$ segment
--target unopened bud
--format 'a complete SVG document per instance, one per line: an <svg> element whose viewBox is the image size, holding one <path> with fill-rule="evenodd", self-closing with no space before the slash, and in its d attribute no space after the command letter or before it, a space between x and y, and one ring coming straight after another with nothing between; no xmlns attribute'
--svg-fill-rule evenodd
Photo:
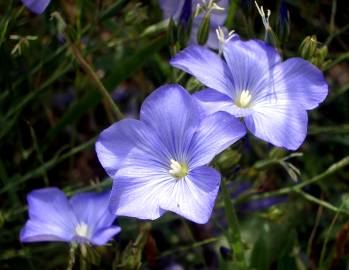
<svg viewBox="0 0 349 270"><path fill-rule="evenodd" d="M203 45L207 42L209 36L210 28L210 13L206 13L201 22L198 31L197 36L197 40L198 44Z"/></svg>
<svg viewBox="0 0 349 270"><path fill-rule="evenodd" d="M299 48L299 52L301 56L302 57L307 60L309 60L315 56L317 49L317 43L318 45L317 39L315 35L311 36L307 36L302 42Z"/></svg>

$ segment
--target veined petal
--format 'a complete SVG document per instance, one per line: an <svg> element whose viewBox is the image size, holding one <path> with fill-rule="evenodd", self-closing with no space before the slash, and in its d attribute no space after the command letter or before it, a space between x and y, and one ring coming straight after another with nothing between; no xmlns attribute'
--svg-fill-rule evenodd
<svg viewBox="0 0 349 270"><path fill-rule="evenodd" d="M218 192L221 178L220 174L215 170L209 167L203 166L197 168L190 172L190 173L187 177L171 182L163 196L161 196L160 203L160 207L165 210L171 211L188 219L200 224L206 223L210 218Z"/></svg>
<svg viewBox="0 0 349 270"><path fill-rule="evenodd" d="M109 227L103 228L96 232L95 233L91 241L94 245L100 246L105 244L109 241L117 234L121 231L121 228L117 226L113 226Z"/></svg>
<svg viewBox="0 0 349 270"><path fill-rule="evenodd" d="M39 14L43 13L45 9L46 9L50 2L50 0L21 0L23 4L24 5L33 12Z"/></svg>
<svg viewBox="0 0 349 270"><path fill-rule="evenodd" d="M118 122L112 125L103 131L100 135L95 145L98 158L101 164L109 175L113 177L118 169L119 169L124 159L129 152L137 143L143 136L142 134L147 132L142 130L146 129L145 128L143 123L137 120L130 119L126 119Z"/></svg>
<svg viewBox="0 0 349 270"><path fill-rule="evenodd" d="M224 48L224 56L230 70L233 82L234 82L234 92L232 96L235 100L243 90L248 90L252 95L252 100L262 90L269 86L269 80L263 79L261 78L269 77L271 68L280 62L281 60L280 56L274 48L259 40L255 40L243 41L236 37L228 42L226 44Z"/></svg>
<svg viewBox="0 0 349 270"><path fill-rule="evenodd" d="M236 118L225 112L218 112L209 116L202 121L199 129L194 135L191 145L191 147L188 152L189 162L189 168L193 168L207 164L218 154L245 135L246 131L244 125L238 120Z"/></svg>
<svg viewBox="0 0 349 270"><path fill-rule="evenodd" d="M256 136L276 146L285 148L291 150L295 150L299 148L305 139L307 131L307 112L301 105L285 103L280 101L274 102L259 104L253 108L254 113L244 119L248 129Z"/></svg>
<svg viewBox="0 0 349 270"><path fill-rule="evenodd" d="M21 231L20 238L22 242L51 241L71 241L74 237L77 220L72 210L64 193L57 188L46 188L42 189L36 190L28 194L27 201L28 199L29 220Z"/></svg>
<svg viewBox="0 0 349 270"><path fill-rule="evenodd" d="M202 46L192 45L178 53L175 57L171 59L170 64L175 67L183 70L194 76L201 82L205 85L222 93L232 97L233 91L233 83L231 80L232 76L227 65L217 54Z"/></svg>
<svg viewBox="0 0 349 270"><path fill-rule="evenodd" d="M113 182L113 186L110 201L110 210L117 215L134 217L142 219L148 219L152 220L161 216L163 212L159 207L159 197L170 181L176 181L169 173L170 164L170 160L159 156L158 153L154 153L151 149L145 149L134 148L128 155L121 169L116 174ZM161 152L163 148L159 145L156 149Z"/></svg>
<svg viewBox="0 0 349 270"><path fill-rule="evenodd" d="M250 115L253 111L249 108L240 108L234 104L233 99L215 90L211 89L206 89L193 94L193 97L196 98L200 106L202 116L206 116L212 114L219 111L223 111L228 113L236 117L244 117Z"/></svg>
<svg viewBox="0 0 349 270"><path fill-rule="evenodd" d="M197 92L193 94L193 97L197 100L200 105L200 107L203 111L202 110L203 115L209 115L219 111L221 111L226 107L230 107L233 103L232 99L228 96L221 93L215 90L211 89L206 89Z"/></svg>
<svg viewBox="0 0 349 270"><path fill-rule="evenodd" d="M326 97L328 93L328 85L322 72L315 66L301 58L291 58L276 66L273 70L274 87L278 98L286 99L293 103L300 104L307 110L317 107Z"/></svg>
<svg viewBox="0 0 349 270"><path fill-rule="evenodd" d="M154 91L144 102L141 108L140 117L142 122L144 122L151 131L157 135L157 136L172 155L172 158L178 159L182 159L190 142L192 135L195 131L200 123L200 118L199 107L197 103L194 99L185 89L178 85L165 85Z"/></svg>
<svg viewBox="0 0 349 270"><path fill-rule="evenodd" d="M106 192L98 193L92 192L80 193L73 196L70 200L71 204L79 223L83 222L87 225L92 237L94 237L94 235L98 230L110 227L116 218L116 216L110 213L108 208L110 195L110 191Z"/></svg>

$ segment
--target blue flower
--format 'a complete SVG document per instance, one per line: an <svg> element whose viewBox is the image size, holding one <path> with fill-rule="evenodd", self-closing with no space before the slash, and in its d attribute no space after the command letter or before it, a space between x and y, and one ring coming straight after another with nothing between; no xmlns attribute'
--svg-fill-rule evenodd
<svg viewBox="0 0 349 270"><path fill-rule="evenodd" d="M224 55L225 61L213 52L203 47L194 45L187 48L176 55L171 61L172 65L191 74L209 88L199 92L194 95L202 105L206 114L210 114L220 111L225 111L236 117L242 117L248 129L257 137L274 145L292 150L298 149L306 137L308 120L306 111L316 107L326 98L328 91L328 86L322 72L313 65L301 58L291 58L283 62L279 54L274 48L259 40L241 41L237 35L233 39L226 43L224 49Z"/></svg>
<svg viewBox="0 0 349 270"><path fill-rule="evenodd" d="M62 191L57 188L42 188L44 189L35 190L28 194L29 219L19 234L21 242L61 241L66 242L89 243L96 245L103 245L109 241L112 237L121 231L120 227L112 225L116 217L109 212L108 208L109 196L110 192L98 193L81 193L74 196L69 200Z"/></svg>
<svg viewBox="0 0 349 270"><path fill-rule="evenodd" d="M198 223L206 223L211 214L220 184L221 177L217 170L206 166L216 155L245 135L245 129L241 123L225 112L218 112L204 119L200 118L199 108L197 102L185 89L178 85L165 85L152 93L143 103L140 113L140 120L127 119L117 122L102 132L96 144L96 151L101 164L113 179L113 185L110 204L112 212L117 215L121 215L153 220L159 217L167 211L172 211L186 218Z"/></svg>
<svg viewBox="0 0 349 270"><path fill-rule="evenodd" d="M43 13L49 4L50 2L50 0L21 0L24 6L26 6L28 9L37 14L39 14Z"/></svg>
<svg viewBox="0 0 349 270"><path fill-rule="evenodd" d="M225 9L224 11L215 10L211 12L210 21L210 31L208 39L206 45L211 48L216 49L219 47L219 44L216 33L217 26L223 26L225 21L227 17L227 10L229 6L229 0L216 0L217 5ZM186 5L189 0L176 0L178 1L170 0L159 0L162 11L163 10L165 19L172 17L174 21L178 22L181 19L187 18L188 11L187 8L190 5ZM199 26L203 18L203 14L199 14L198 16L194 18L189 42L193 44L198 42L196 42ZM192 15L193 14L198 4L202 4L202 0L191 0L191 10ZM228 32L224 27L224 32Z"/></svg>

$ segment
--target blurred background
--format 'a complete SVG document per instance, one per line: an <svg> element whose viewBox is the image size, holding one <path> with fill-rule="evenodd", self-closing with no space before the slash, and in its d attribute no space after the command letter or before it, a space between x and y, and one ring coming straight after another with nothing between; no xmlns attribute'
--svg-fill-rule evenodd
<svg viewBox="0 0 349 270"><path fill-rule="evenodd" d="M158 1L114 0L53 0L42 15L34 14L18 0L3 0L0 4L0 253L0 269L66 269L70 245L59 243L20 244L19 231L27 219L26 194L34 189L56 185L69 195L88 190L100 191L111 187L111 181L99 163L94 150L94 142L99 133L118 119L98 91L98 86L81 59L88 63L126 117L137 118L140 106L146 96L162 84L179 83L192 92L203 88L196 80L169 65L169 58L186 46L185 31L180 32L181 20L174 26L166 20ZM309 113L309 126L306 141L296 153L287 152L248 136L216 158L214 164L222 173L239 219L241 233L251 269L349 269L349 62L349 3L343 0L320 0L316 1L281 0L258 2L271 11L270 24L272 30L267 40L278 48L284 59L296 56L305 58L323 70L330 87L329 95L324 103ZM203 225L196 225L170 213L151 223L151 228L144 230L143 221L122 217L117 219L123 231L107 246L94 249L90 258L92 269L234 269L231 263L233 255L226 237L228 228L223 199L219 193L210 223ZM225 25L245 39L265 37L265 29L253 0L231 0ZM309 180L307 185L296 190L291 187Z"/></svg>

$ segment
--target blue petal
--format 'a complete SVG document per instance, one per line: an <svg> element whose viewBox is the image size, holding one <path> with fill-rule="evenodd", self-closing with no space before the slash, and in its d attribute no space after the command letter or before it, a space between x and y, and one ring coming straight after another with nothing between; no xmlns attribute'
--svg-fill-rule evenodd
<svg viewBox="0 0 349 270"><path fill-rule="evenodd" d="M328 93L328 85L322 72L315 66L301 58L291 58L276 66L273 70L274 87L278 97L288 100L296 104L301 104L305 109L309 110L318 106L326 97Z"/></svg>
<svg viewBox="0 0 349 270"><path fill-rule="evenodd" d="M117 215L135 217L142 219L155 219L161 216L163 212L159 207L159 195L164 194L163 189L169 181L175 181L168 171L170 166L170 162L171 156L167 148L153 132L150 130L144 134L144 143L138 147L131 150L124 162L122 167L116 174L114 178L112 191L110 201L110 210Z"/></svg>
<svg viewBox="0 0 349 270"><path fill-rule="evenodd" d="M253 107L254 113L244 119L247 127L253 134L261 139L271 143L272 144L279 147L283 147L290 150L295 150L299 148L305 139L307 131L307 111L300 105L286 103L283 99L276 102L267 102L261 103Z"/></svg>
<svg viewBox="0 0 349 270"><path fill-rule="evenodd" d="M110 226L112 227L103 228L96 232L95 233L91 241L94 245L101 246L105 244L109 241L117 234L121 231L121 228L117 226Z"/></svg>
<svg viewBox="0 0 349 270"><path fill-rule="evenodd" d="M192 45L180 52L173 58L171 59L170 64L175 67L183 70L189 73L194 76L202 83L207 86L231 97L232 97L233 85L232 76L227 65L218 55L206 48L199 46Z"/></svg>
<svg viewBox="0 0 349 270"><path fill-rule="evenodd" d="M183 5L185 0L175 0L177 1L169 0L160 0L160 6L164 13L164 18L166 19L172 17L176 22L179 18L182 10Z"/></svg>
<svg viewBox="0 0 349 270"><path fill-rule="evenodd" d="M141 133L144 126L140 121L131 119L126 119L118 122L112 125L101 133L96 143L96 152L99 160L102 165L108 174L112 177L114 176L116 172L120 167L124 159L131 149L136 145L139 138L137 134Z"/></svg>
<svg viewBox="0 0 349 270"><path fill-rule="evenodd" d="M21 0L23 4L24 5L33 12L39 14L43 13L49 4L50 2L50 0Z"/></svg>
<svg viewBox="0 0 349 270"><path fill-rule="evenodd" d="M148 219L153 220L161 216L164 212L159 207L159 197L164 194L163 190L170 181L176 181L170 175L167 168L168 164L162 164L163 160L155 158L157 156L150 155L138 149L133 149L129 155L123 167L117 172L113 185L110 202L110 210L118 216L128 216L143 219Z"/></svg>
<svg viewBox="0 0 349 270"><path fill-rule="evenodd" d="M171 157L177 160L182 159L190 142L192 136L200 123L200 119L199 106L195 100L185 89L178 85L165 85L154 91L144 102L141 108L140 117L142 122L144 122L159 138L164 145L171 152Z"/></svg>
<svg viewBox="0 0 349 270"><path fill-rule="evenodd" d="M52 241L65 241L69 242L73 239L75 232L75 227L77 224L77 220L72 210L64 193L56 188L45 188L43 189L35 190L28 194L29 221L25 225L20 234L20 240L23 242Z"/></svg>
<svg viewBox="0 0 349 270"><path fill-rule="evenodd" d="M211 89L206 89L201 91L200 91L193 94L193 97L197 100L200 105L201 113L205 116L212 114L219 111L226 111L229 107L233 105L233 100L229 97L215 90Z"/></svg>
<svg viewBox="0 0 349 270"><path fill-rule="evenodd" d="M189 168L193 168L207 164L218 154L245 135L246 131L244 125L234 117L225 112L218 112L209 116L202 121L200 127L194 136L191 145L191 147L188 152L189 160Z"/></svg>
<svg viewBox="0 0 349 270"><path fill-rule="evenodd" d="M215 201L219 188L221 177L217 171L209 167L203 166L195 169L185 178L171 182L167 189L165 196L161 196L160 207L165 210L171 211L188 219L197 223L202 224L206 223L210 218Z"/></svg>
<svg viewBox="0 0 349 270"><path fill-rule="evenodd" d="M237 98L243 90L249 90L253 98L262 90L269 87L270 81L262 78L271 77L271 68L282 61L276 50L272 47L261 41L256 40L242 41L238 38L234 38L225 45L224 50L224 56L231 72L232 80L234 84L234 88L231 88L231 95L233 99Z"/></svg>
<svg viewBox="0 0 349 270"><path fill-rule="evenodd" d="M201 113L203 116L212 114L219 111L223 111L228 113L236 117L244 117L252 114L253 110L249 108L241 108L235 105L233 99L225 95L224 95L219 92L212 89L207 89L198 92L193 95L194 99L195 97L200 105Z"/></svg>
<svg viewBox="0 0 349 270"><path fill-rule="evenodd" d="M110 213L108 208L109 204L110 192L97 193L93 192L86 193L82 193L74 195L70 200L73 210L79 222L83 222L87 225L93 239L96 233L99 233L99 230L104 229L108 229L112 225L116 218L116 216Z"/></svg>

